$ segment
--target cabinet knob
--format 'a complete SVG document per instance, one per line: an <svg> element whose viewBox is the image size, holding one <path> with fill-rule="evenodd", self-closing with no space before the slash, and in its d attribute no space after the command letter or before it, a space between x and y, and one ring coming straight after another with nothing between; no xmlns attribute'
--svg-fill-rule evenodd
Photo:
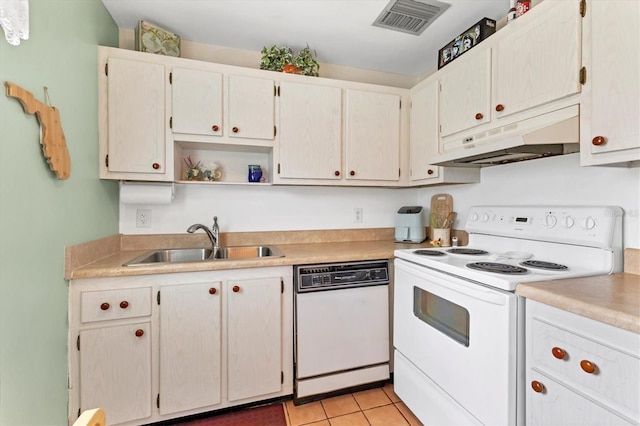
<svg viewBox="0 0 640 426"><path fill-rule="evenodd" d="M564 359L565 355L565 351L562 349L558 347L553 347L552 349L552 353L555 358L560 359Z"/></svg>
<svg viewBox="0 0 640 426"><path fill-rule="evenodd" d="M216 132L219 130L219 126L217 125L213 125L212 128L213 131Z"/></svg>
<svg viewBox="0 0 640 426"><path fill-rule="evenodd" d="M209 290L209 294L213 295L216 294L217 290L216 288L210 288Z"/></svg>
<svg viewBox="0 0 640 426"><path fill-rule="evenodd" d="M499 112L503 111L505 107L501 104L497 104L495 108L496 111Z"/></svg>
<svg viewBox="0 0 640 426"><path fill-rule="evenodd" d="M605 137L601 136L597 136L592 139L592 144L595 146L599 146L603 145L607 143L607 139Z"/></svg>
<svg viewBox="0 0 640 426"><path fill-rule="evenodd" d="M130 304L126 301L122 301L119 306L120 306L121 309L126 309L129 305Z"/></svg>
<svg viewBox="0 0 640 426"><path fill-rule="evenodd" d="M144 330L140 329L137 329L135 333L136 338L137 337L140 337L144 335Z"/></svg>
<svg viewBox="0 0 640 426"><path fill-rule="evenodd" d="M233 127L232 130L233 133L237 133L239 132L239 128L237 127Z"/></svg>
<svg viewBox="0 0 640 426"><path fill-rule="evenodd" d="M160 164L158 163L153 163L152 167L155 171L156 170L160 169Z"/></svg>
<svg viewBox="0 0 640 426"><path fill-rule="evenodd" d="M355 176L356 172L355 174L355 171L352 170L349 172L350 176Z"/></svg>
<svg viewBox="0 0 640 426"><path fill-rule="evenodd" d="M110 304L105 302L100 305L101 310L105 311L109 309L110 308Z"/></svg>
<svg viewBox="0 0 640 426"><path fill-rule="evenodd" d="M594 373L596 368L595 366L596 365L591 362L587 360L582 360L580 363L580 365L583 371L585 371L587 373L592 374Z"/></svg>
<svg viewBox="0 0 640 426"><path fill-rule="evenodd" d="M531 382L531 386L534 391L538 393L542 393L544 390L544 386L543 384L535 380Z"/></svg>
<svg viewBox="0 0 640 426"><path fill-rule="evenodd" d="M334 174L336 176L340 176L340 172L339 171L335 171Z"/></svg>
<svg viewBox="0 0 640 426"><path fill-rule="evenodd" d="M432 175L434 173L433 169L428 169L427 172L428 175Z"/></svg>
<svg viewBox="0 0 640 426"><path fill-rule="evenodd" d="M234 285L232 289L232 291L237 293L238 292L240 291L240 287L236 285Z"/></svg>
<svg viewBox="0 0 640 426"><path fill-rule="evenodd" d="M475 115L475 119L478 120L479 120L483 119L483 115L482 113L478 113Z"/></svg>

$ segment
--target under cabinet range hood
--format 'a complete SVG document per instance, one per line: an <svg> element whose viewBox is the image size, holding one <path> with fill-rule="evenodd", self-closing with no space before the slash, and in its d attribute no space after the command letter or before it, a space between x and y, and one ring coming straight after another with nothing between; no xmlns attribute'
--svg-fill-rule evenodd
<svg viewBox="0 0 640 426"><path fill-rule="evenodd" d="M499 127L468 135L445 138L441 141L440 148L441 154L431 163L442 166L479 167L495 165L565 154L579 152L579 105L574 105L565 108Z"/></svg>

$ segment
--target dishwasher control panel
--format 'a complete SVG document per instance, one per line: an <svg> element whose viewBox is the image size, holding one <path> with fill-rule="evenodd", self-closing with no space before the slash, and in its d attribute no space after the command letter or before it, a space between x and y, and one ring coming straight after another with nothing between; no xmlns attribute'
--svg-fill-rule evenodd
<svg viewBox="0 0 640 426"><path fill-rule="evenodd" d="M389 283L389 266L387 260L377 260L375 261L368 261L294 266L294 281L296 292L301 293L305 292L329 290L377 285L384 285Z"/></svg>

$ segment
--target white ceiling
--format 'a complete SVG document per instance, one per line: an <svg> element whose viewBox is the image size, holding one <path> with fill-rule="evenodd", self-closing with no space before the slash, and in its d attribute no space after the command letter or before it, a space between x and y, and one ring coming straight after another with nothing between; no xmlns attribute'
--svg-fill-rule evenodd
<svg viewBox="0 0 640 426"><path fill-rule="evenodd" d="M185 40L259 52L264 46L285 45L298 50L308 45L316 51L319 62L415 76L419 76L435 67L439 49L484 17L500 20L507 14L510 0L441 0L452 5L419 36L372 26L374 21L389 2L387 0L102 0L120 29L134 29L140 20L148 21L178 35Z"/></svg>

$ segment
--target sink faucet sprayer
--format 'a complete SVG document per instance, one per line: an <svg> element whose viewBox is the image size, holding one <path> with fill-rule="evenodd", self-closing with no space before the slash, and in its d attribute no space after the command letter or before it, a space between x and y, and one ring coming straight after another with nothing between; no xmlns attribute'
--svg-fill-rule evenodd
<svg viewBox="0 0 640 426"><path fill-rule="evenodd" d="M217 216L214 216L214 221L212 229L210 229L206 226L201 224L195 224L190 226L187 230L188 233L194 233L196 230L201 229L206 233L212 244L213 249L217 251L219 248L219 227L217 221Z"/></svg>

